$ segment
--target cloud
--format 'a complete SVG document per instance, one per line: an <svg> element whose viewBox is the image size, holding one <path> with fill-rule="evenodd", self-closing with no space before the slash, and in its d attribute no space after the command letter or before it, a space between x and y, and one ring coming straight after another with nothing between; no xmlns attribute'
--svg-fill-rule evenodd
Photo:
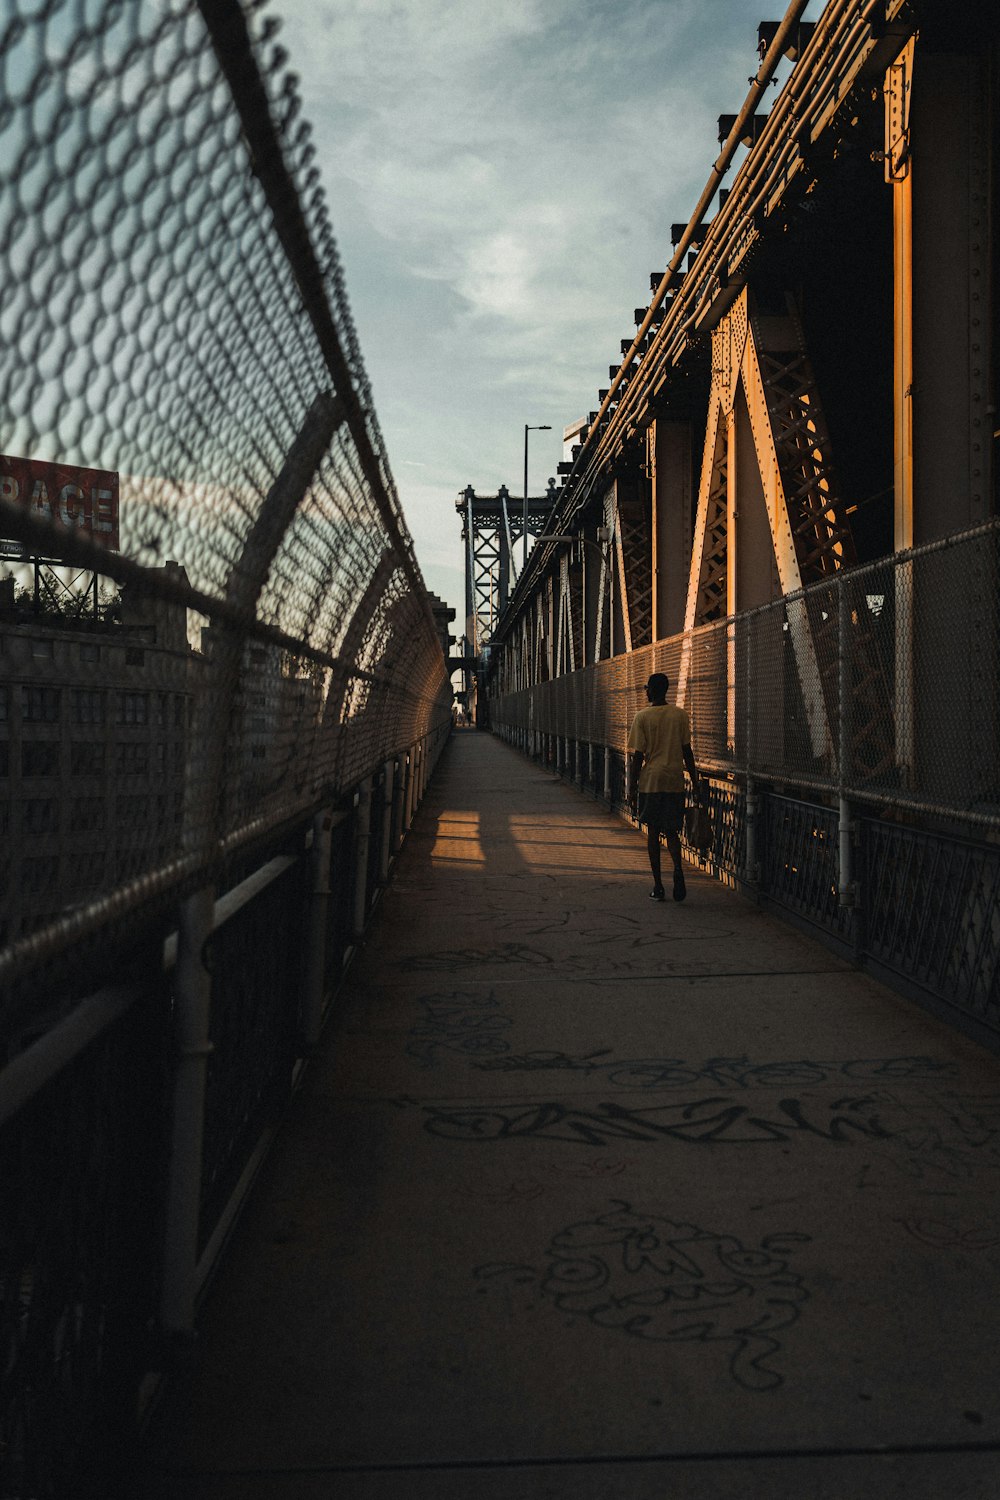
<svg viewBox="0 0 1000 1500"><path fill-rule="evenodd" d="M460 564L459 528L441 517L441 497L471 481L480 489L518 480L521 426L526 421L549 422L555 431L593 407L624 336L633 332L632 309L648 300L650 271L662 271L671 254L670 223L688 219L717 155L716 116L740 109L756 62L756 25L742 0L713 0L709 26L704 0L497 0L275 0L288 19L284 36L315 130L317 158L344 256L347 282L390 456L405 451L441 480L428 488L400 487L422 559L448 545ZM558 448L557 436L550 452L539 441L537 462L552 473Z"/></svg>

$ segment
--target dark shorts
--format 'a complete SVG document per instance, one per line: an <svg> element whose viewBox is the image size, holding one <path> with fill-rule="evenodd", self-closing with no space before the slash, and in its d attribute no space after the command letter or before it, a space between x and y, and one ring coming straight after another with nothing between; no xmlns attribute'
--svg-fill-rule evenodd
<svg viewBox="0 0 1000 1500"><path fill-rule="evenodd" d="M680 834L683 825L685 797L683 792L640 792L637 798L637 816L640 823L646 825L649 831L664 834Z"/></svg>

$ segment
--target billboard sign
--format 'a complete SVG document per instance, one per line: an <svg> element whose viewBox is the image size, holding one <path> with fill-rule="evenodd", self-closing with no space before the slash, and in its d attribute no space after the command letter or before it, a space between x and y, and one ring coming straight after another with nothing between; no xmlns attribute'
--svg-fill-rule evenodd
<svg viewBox="0 0 1000 1500"><path fill-rule="evenodd" d="M26 508L58 525L79 531L113 551L119 550L119 477L117 473L0 455L0 498ZM0 540L0 557L23 558L34 551L18 540Z"/></svg>

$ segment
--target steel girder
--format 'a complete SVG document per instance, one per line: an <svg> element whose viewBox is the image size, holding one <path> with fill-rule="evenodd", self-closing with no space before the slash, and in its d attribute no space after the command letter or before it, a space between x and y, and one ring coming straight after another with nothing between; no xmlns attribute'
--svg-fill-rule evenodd
<svg viewBox="0 0 1000 1500"><path fill-rule="evenodd" d="M784 317L764 317L750 304L751 337L746 342L742 373L752 417L766 409L767 431L753 428L763 475L765 462L774 459L780 479L784 511L790 530L798 581L794 587L810 584L856 562L853 538L843 503L836 495L830 456L830 441L815 379L797 312L790 297ZM785 576L781 578L784 592L788 592ZM783 558L777 548L779 572Z"/></svg>
<svg viewBox="0 0 1000 1500"><path fill-rule="evenodd" d="M555 671L557 676L577 670L580 608L579 593L579 579L568 554L564 554L560 560L558 605L556 611L557 618L556 635Z"/></svg>
<svg viewBox="0 0 1000 1500"><path fill-rule="evenodd" d="M793 595L804 586L830 578L857 559L845 506L838 496L831 463L829 437L798 314L790 297L778 316L762 315L746 290L713 334L713 372L684 629L736 614L740 608L735 561L740 525L735 463L739 393L743 394L782 595ZM814 754L821 756L831 750L830 729L840 688L838 651L831 634L838 629L836 611L808 611L800 599L789 601L788 624ZM853 752L874 768L892 755L891 737L884 728L888 691L880 661L873 651L868 658L857 632L865 628L860 620L854 625L852 659L862 665L851 684L854 726ZM687 658L683 656L679 687L686 688Z"/></svg>
<svg viewBox="0 0 1000 1500"><path fill-rule="evenodd" d="M475 654L491 641L496 624L506 606L517 571L516 552L524 536L524 508L522 499L511 496L504 486L495 495L477 496L470 486L457 498L456 508L462 515L466 554L467 632L471 635ZM528 497L527 534L530 541L545 531L550 522L556 499L555 490L543 496Z"/></svg>
<svg viewBox="0 0 1000 1500"><path fill-rule="evenodd" d="M650 643L653 638L653 597L651 499L648 489L636 479L626 480L619 479L615 485L615 515L614 530L619 577L625 650L629 651Z"/></svg>
<svg viewBox="0 0 1000 1500"><path fill-rule="evenodd" d="M689 630L696 624L724 617L728 611L727 592L728 588L727 557L728 523L728 467L727 414L721 400L713 400L710 406L703 456L695 532L692 550L692 571L685 617L685 629ZM697 576L693 572L697 558Z"/></svg>

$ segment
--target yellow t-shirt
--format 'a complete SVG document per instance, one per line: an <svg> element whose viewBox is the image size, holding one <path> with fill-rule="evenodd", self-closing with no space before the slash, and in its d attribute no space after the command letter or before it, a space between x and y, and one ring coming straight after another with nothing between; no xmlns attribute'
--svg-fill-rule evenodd
<svg viewBox="0 0 1000 1500"><path fill-rule="evenodd" d="M628 751L643 751L643 763L640 770L638 790L642 792L683 792L685 770L682 747L690 743L690 728L687 711L672 705L651 705L638 712L630 729L627 746Z"/></svg>

